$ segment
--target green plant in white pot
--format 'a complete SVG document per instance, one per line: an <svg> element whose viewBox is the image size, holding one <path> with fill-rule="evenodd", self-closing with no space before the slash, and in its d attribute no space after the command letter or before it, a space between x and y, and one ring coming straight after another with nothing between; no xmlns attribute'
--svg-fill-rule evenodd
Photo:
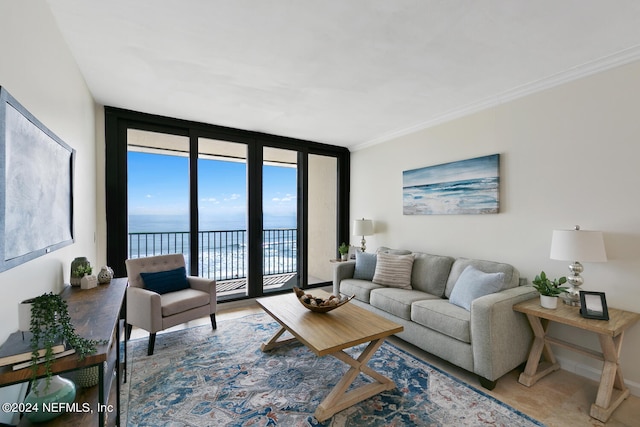
<svg viewBox="0 0 640 427"><path fill-rule="evenodd" d="M341 259L342 261L346 261L348 258L349 246L344 242L339 246L338 250L341 255Z"/></svg>
<svg viewBox="0 0 640 427"><path fill-rule="evenodd" d="M557 302L559 295L566 291L568 288L561 285L567 282L567 278L564 276L553 280L549 279L543 270L539 275L536 276L532 282L533 286L540 294L541 306L545 308L554 309L557 307Z"/></svg>

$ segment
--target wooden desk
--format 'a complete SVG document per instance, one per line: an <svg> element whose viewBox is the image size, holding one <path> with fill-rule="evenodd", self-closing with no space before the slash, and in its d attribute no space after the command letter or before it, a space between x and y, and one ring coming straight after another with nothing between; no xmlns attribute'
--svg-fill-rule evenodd
<svg viewBox="0 0 640 427"><path fill-rule="evenodd" d="M82 404L89 403L93 413L66 413L47 423L41 423L36 425L57 426L82 425L101 426L119 424L119 392L121 360L119 348L120 334L124 324L119 318L124 301L127 284L127 278L112 279L110 285L101 285L93 289L83 290L79 287L66 286L61 295L68 305L71 321L78 335L88 339L107 340L107 345L98 345L96 353L87 356L81 361L76 353L55 360L52 366L52 373L59 374L74 371L79 369L99 365L99 382L97 386L77 390L75 402ZM24 382L31 380L31 367L13 371L11 366L0 368L0 386ZM18 426L28 426L32 425L24 416ZM44 376L44 367L40 365L37 375ZM101 369L105 361L108 369ZM111 387L115 376L116 387Z"/></svg>
<svg viewBox="0 0 640 427"><path fill-rule="evenodd" d="M559 305L557 309L545 309L540 306L539 297L514 305L513 310L526 314L535 336L524 372L519 376L519 382L527 386L535 384L539 379L560 368L551 350L550 344L561 346L604 362L602 373L595 403L591 406L590 415L603 422L607 421L611 414L629 394L629 390L625 386L619 363L619 357L625 330L640 320L640 314L611 308L608 309L610 321L583 318L580 314L579 308L563 304ZM602 353L545 335L550 321L556 322L592 332L597 334L602 349Z"/></svg>

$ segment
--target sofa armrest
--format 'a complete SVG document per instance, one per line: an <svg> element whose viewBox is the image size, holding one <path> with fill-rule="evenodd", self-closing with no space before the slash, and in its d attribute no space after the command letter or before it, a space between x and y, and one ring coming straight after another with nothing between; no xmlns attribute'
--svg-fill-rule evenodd
<svg viewBox="0 0 640 427"><path fill-rule="evenodd" d="M216 313L217 304L216 281L210 279L194 276L187 276L187 279L191 288L196 289L209 294L210 296L210 314Z"/></svg>
<svg viewBox="0 0 640 427"><path fill-rule="evenodd" d="M533 298L538 295L534 288L530 286L519 286L496 293L487 295L474 300L471 305L471 338L475 373L489 380L494 381L527 360L533 337L532 331L525 315L512 309L514 304Z"/></svg>
<svg viewBox="0 0 640 427"><path fill-rule="evenodd" d="M139 327L151 333L162 330L161 296L157 293L146 289L131 286L127 288L126 296L127 300L126 302L127 318L126 320L128 324Z"/></svg>
<svg viewBox="0 0 640 427"><path fill-rule="evenodd" d="M352 278L354 274L355 268L355 261L345 261L336 263L334 268L333 275L333 294L339 297L340 293L340 283L343 279Z"/></svg>

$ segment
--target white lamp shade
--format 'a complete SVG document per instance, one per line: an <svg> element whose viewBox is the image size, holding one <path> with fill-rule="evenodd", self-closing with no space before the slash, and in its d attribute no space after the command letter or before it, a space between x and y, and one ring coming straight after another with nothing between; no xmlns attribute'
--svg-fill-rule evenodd
<svg viewBox="0 0 640 427"><path fill-rule="evenodd" d="M598 231L574 230L553 230L550 255L550 259L560 260L586 262L605 262L607 259L602 232Z"/></svg>
<svg viewBox="0 0 640 427"><path fill-rule="evenodd" d="M373 235L373 221L368 219L356 219L353 224L353 235L358 236L366 236Z"/></svg>

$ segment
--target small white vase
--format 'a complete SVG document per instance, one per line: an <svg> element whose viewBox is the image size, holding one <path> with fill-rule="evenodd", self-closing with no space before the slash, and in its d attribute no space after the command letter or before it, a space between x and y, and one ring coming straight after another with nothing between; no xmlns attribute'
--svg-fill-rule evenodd
<svg viewBox="0 0 640 427"><path fill-rule="evenodd" d="M552 309L556 309L557 307L558 297L554 296L550 296L540 295L540 303L543 308Z"/></svg>
<svg viewBox="0 0 640 427"><path fill-rule="evenodd" d="M22 301L19 305L19 331L25 332L30 330L31 320L31 311L32 307L33 299L27 299L29 300Z"/></svg>

